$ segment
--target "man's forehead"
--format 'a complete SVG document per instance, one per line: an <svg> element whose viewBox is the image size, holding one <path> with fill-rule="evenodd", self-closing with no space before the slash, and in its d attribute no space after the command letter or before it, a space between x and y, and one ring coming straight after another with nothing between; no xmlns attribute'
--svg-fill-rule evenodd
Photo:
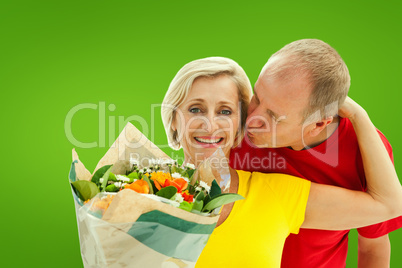
<svg viewBox="0 0 402 268"><path fill-rule="evenodd" d="M264 77L260 77L255 85L254 91L260 101L269 106L272 111L278 114L283 115L289 115L289 113L295 113L299 114L308 106L311 90L309 89L309 85L306 79L299 78L289 81L282 81L278 78L274 79L270 78L266 80Z"/></svg>
<svg viewBox="0 0 402 268"><path fill-rule="evenodd" d="M280 59L280 57L271 57L263 67L261 71L259 76L266 75L264 74L268 71L266 70L271 70L276 67L279 63Z"/></svg>
<svg viewBox="0 0 402 268"><path fill-rule="evenodd" d="M284 91L284 93L292 95L295 94L301 94L304 96L309 96L311 92L312 86L309 77L306 72L294 70L281 70L281 74L271 72L268 68L257 80L254 87L261 87L266 88L270 91L277 90Z"/></svg>

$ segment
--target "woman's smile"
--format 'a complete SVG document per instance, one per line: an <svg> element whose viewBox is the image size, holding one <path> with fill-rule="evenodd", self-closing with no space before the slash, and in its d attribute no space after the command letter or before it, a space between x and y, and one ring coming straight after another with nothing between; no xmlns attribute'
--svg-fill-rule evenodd
<svg viewBox="0 0 402 268"><path fill-rule="evenodd" d="M223 137L209 136L197 136L199 137L194 137L194 140L201 146L205 148L216 148L220 146L223 142L224 138Z"/></svg>

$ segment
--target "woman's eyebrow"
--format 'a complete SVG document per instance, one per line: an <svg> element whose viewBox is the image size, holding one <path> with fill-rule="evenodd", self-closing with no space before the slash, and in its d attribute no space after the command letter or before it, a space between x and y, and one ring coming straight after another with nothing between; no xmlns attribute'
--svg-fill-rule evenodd
<svg viewBox="0 0 402 268"><path fill-rule="evenodd" d="M187 101L191 102L202 102L206 100L199 98L195 99L191 99Z"/></svg>
<svg viewBox="0 0 402 268"><path fill-rule="evenodd" d="M228 101L221 101L217 102L217 104L222 105L227 105L227 104L231 105L235 105L235 103Z"/></svg>

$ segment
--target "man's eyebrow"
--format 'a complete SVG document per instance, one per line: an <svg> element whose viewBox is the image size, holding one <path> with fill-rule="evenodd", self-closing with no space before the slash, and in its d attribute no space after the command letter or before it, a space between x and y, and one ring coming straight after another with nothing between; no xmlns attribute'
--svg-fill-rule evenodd
<svg viewBox="0 0 402 268"><path fill-rule="evenodd" d="M278 114L269 109L266 110L268 114L272 116L276 119L279 119L280 117Z"/></svg>
<svg viewBox="0 0 402 268"><path fill-rule="evenodd" d="M259 102L259 100L258 96L255 91L254 86L253 89L252 87L253 93L257 101Z"/></svg>

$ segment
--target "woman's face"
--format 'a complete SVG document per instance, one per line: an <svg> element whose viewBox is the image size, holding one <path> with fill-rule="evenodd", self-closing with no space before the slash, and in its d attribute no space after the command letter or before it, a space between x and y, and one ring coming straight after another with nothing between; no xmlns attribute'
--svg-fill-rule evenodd
<svg viewBox="0 0 402 268"><path fill-rule="evenodd" d="M222 75L214 78L200 77L195 80L185 100L178 108L172 125L173 129L178 131L178 139L184 150L185 161L197 165L206 158L211 156L220 146L227 157L229 157L230 150L234 143L235 137L240 125L239 103L238 90L236 85L227 75Z"/></svg>

